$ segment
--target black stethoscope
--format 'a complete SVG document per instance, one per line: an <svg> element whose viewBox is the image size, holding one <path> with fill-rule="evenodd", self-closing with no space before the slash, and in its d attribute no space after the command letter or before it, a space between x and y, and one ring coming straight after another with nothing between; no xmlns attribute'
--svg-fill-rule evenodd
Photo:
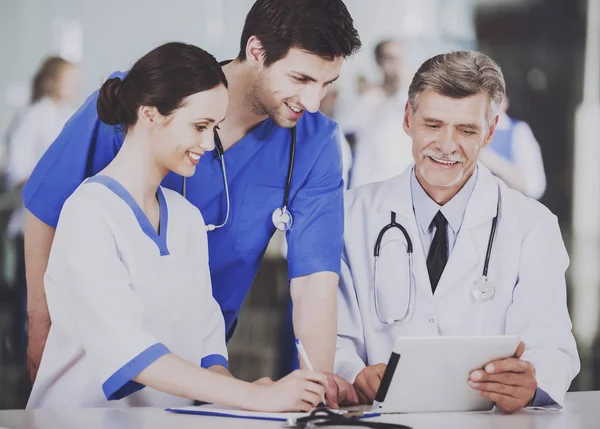
<svg viewBox="0 0 600 429"><path fill-rule="evenodd" d="M401 224L396 221L396 213L391 211L391 219L390 223L382 228L377 237L374 248L374 299L376 314L381 323L387 325L410 321L414 310L416 290L416 284L413 271L413 243L407 231ZM381 251L381 243L386 232L394 228L400 229L406 241L406 250L408 258L409 276L409 298L406 310L400 317L382 318L379 310L378 287L378 261ZM479 302L491 300L495 294L495 285L487 278L490 259L496 232L498 220L500 199L500 191L498 187L498 196L496 216L493 218L483 269L482 276L474 282L471 292L474 299Z"/></svg>
<svg viewBox="0 0 600 429"><path fill-rule="evenodd" d="M307 429L313 427L343 426L362 427L376 429L412 429L411 427L402 424L375 422L361 419L370 412L356 411L351 410L346 413L341 414L321 405L313 409L307 417L291 418L281 427L288 428Z"/></svg>
<svg viewBox="0 0 600 429"><path fill-rule="evenodd" d="M293 223L293 217L288 208L288 203L290 192L291 181L293 174L296 145L296 127L291 128L291 138L290 153L283 204L282 207L275 209L272 215L272 220L274 227L281 231L286 231L290 229ZM217 155L220 160L226 196L226 204L227 208L226 213L225 220L219 225L210 224L206 225L207 231L212 231L216 229L224 227L227 223L229 219L231 204L226 170L223 146L217 131L214 131L215 143L215 147ZM186 199L187 191L187 178L183 177L182 194Z"/></svg>

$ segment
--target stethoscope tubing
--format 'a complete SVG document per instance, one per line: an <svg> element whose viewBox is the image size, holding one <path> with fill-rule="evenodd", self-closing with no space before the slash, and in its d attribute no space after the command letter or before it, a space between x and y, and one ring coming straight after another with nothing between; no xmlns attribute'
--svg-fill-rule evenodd
<svg viewBox="0 0 600 429"><path fill-rule="evenodd" d="M215 149L220 160L226 196L226 203L227 207L225 219L220 225L207 224L207 230L210 231L224 227L229 220L231 203L224 156L224 149L218 133L216 129L214 132L215 140ZM287 207L289 199L295 159L296 145L296 127L291 128L291 139L290 152L284 197L282 207L275 210L281 210L281 213L287 213L290 218L289 223L290 227L293 221L292 216ZM184 176L182 187L182 196L187 199L187 178ZM274 220L274 226L279 229L275 222Z"/></svg>
<svg viewBox="0 0 600 429"><path fill-rule="evenodd" d="M375 311L379 321L383 324L388 324L401 323L410 318L414 308L415 290L413 267L413 243L407 231L401 224L396 221L396 213L392 211L391 216L390 223L384 226L380 231L375 242L373 254L374 254L374 297ZM383 319L380 314L378 300L378 281L377 268L381 250L381 246L385 233L394 228L398 228L402 233L406 241L406 251L409 263L409 302L405 313L400 319ZM486 255L482 272L482 279L486 282L490 262L491 254L495 240L500 208L500 190L498 186L498 194L496 214L493 219L486 251ZM493 297L494 293L489 294Z"/></svg>

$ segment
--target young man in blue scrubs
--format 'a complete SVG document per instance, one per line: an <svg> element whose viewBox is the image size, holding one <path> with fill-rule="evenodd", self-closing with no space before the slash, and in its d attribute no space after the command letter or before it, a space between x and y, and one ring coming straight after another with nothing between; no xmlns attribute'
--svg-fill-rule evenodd
<svg viewBox="0 0 600 429"><path fill-rule="evenodd" d="M328 86L338 78L343 61L358 50L361 44L351 16L341 0L257 0L247 16L241 39L240 53L236 59L222 65L229 84L229 108L225 121L218 126L224 151L231 206L227 224L208 233L213 293L224 315L228 337L233 333L241 305L252 283L267 245L275 230L271 213L283 205L293 128L296 127L297 144L287 206L293 217L293 224L287 233L289 270L295 335L303 342L315 370L332 373L337 331L336 295L343 235L343 199L342 166L337 125L317 111ZM36 374L50 325L43 280L56 225L63 203L84 179L103 169L115 156L122 144L123 134L118 128L101 123L97 117L95 91L71 119L37 166L22 193L27 210L25 237L28 289L29 337L28 355L32 377ZM194 176L187 180L186 193L188 200L200 209L207 224L222 225L227 215L226 194L219 155L214 152L201 157ZM329 374L328 405L357 400L356 394L348 382ZM170 173L162 185L183 192L182 177Z"/></svg>

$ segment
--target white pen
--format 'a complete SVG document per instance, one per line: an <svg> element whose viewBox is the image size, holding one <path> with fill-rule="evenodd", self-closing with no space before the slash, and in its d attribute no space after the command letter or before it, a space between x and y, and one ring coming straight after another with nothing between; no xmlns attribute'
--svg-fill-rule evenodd
<svg viewBox="0 0 600 429"><path fill-rule="evenodd" d="M312 365L304 347L299 339L296 339L295 343L301 359L304 365L308 371L314 372L314 369ZM326 406L325 396L323 394L322 401L325 406Z"/></svg>

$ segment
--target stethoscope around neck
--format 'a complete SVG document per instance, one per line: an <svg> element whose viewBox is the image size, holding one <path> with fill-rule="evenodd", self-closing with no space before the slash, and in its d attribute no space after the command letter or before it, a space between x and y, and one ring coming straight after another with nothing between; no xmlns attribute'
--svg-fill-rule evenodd
<svg viewBox="0 0 600 429"><path fill-rule="evenodd" d="M275 209L272 215L272 221L275 228L281 231L287 231L292 227L293 221L293 217L288 208L288 204L290 192L291 182L294 167L296 144L296 127L291 128L290 152L284 197L282 206ZM215 150L220 161L226 196L226 215L224 220L220 225L208 224L206 226L207 232L224 227L227 223L229 219L231 205L223 146L217 131L214 131L215 145ZM187 199L187 178L183 177L182 193L183 197Z"/></svg>
<svg viewBox="0 0 600 429"><path fill-rule="evenodd" d="M381 323L386 325L395 324L401 324L410 322L413 314L416 300L416 283L413 268L413 243L407 231L401 224L396 221L396 213L392 211L391 216L390 223L382 228L377 237L374 248L374 298L375 310L377 317ZM381 252L381 245L385 234L390 230L395 228L401 230L406 242L406 250L408 262L409 278L409 291L408 304L404 312L400 313L398 317L391 317L385 318L381 316L379 301L378 274L378 262ZM499 214L500 192L498 187L498 197L496 214L493 219L488 242L484 264L481 277L474 282L471 290L471 294L474 300L481 303L493 299L495 292L495 285L488 278L488 272L491 254L495 238Z"/></svg>

